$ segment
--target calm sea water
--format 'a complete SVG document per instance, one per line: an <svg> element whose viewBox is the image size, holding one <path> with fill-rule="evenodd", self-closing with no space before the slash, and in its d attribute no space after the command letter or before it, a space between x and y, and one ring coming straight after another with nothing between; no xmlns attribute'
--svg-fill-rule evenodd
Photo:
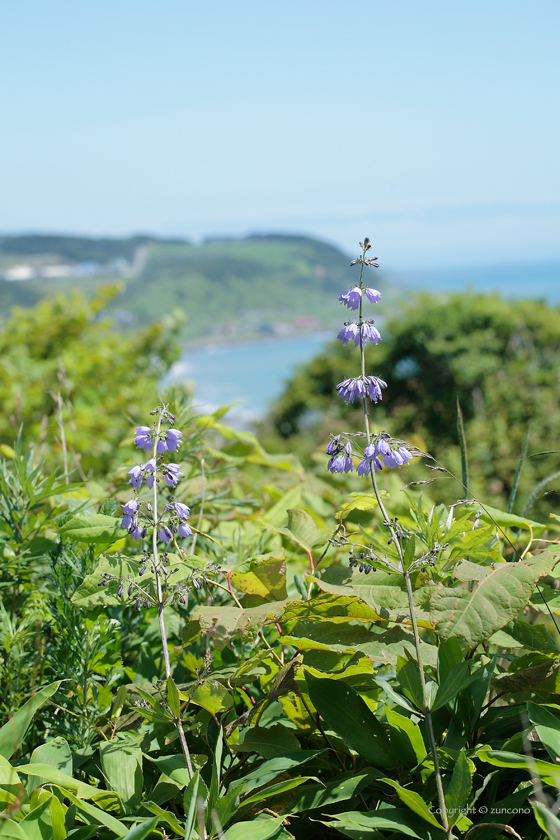
<svg viewBox="0 0 560 840"><path fill-rule="evenodd" d="M228 417L231 424L243 427L264 414L271 401L281 394L286 382L299 364L309 361L335 333L320 333L301 337L280 338L241 344L205 346L197 350L188 349L170 373L169 379L194 383L196 404L206 411L234 402L240 403L232 408ZM543 299L552 304L560 303L560 263L526 266L505 266L413 271L396 273L387 278L403 289L427 289L434 292L457 291L468 288L478 291L498 291L505 297L530 297Z"/></svg>

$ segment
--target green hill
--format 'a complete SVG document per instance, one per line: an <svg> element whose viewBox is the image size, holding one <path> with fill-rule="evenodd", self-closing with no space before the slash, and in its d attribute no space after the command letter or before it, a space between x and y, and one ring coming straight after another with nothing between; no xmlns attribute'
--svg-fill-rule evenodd
<svg viewBox="0 0 560 840"><path fill-rule="evenodd" d="M38 275L19 281L0 279L0 305L5 313L14 305L30 306L42 297L76 286L91 292L103 282L120 279L125 287L112 305L112 312L123 326L143 325L180 306L187 316L184 334L186 341L202 338L235 339L262 334L286 334L299 330L318 330L340 320L340 309L335 295L348 286L351 277L348 257L332 245L305 237L274 235L250 236L244 239L217 239L194 245L186 241L165 241L146 236L119 240L34 235L0 238L0 273L27 266ZM72 276L53 276L60 267Z"/></svg>

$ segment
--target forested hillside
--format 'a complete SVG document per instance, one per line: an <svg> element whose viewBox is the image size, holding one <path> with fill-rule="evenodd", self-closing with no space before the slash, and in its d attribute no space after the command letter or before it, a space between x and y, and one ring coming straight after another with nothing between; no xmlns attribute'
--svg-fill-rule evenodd
<svg viewBox="0 0 560 840"><path fill-rule="evenodd" d="M199 245L144 236L118 240L46 236L3 237L0 242L0 305L5 313L14 305L30 306L47 295L77 287L89 295L103 282L119 279L123 289L109 309L123 327L142 326L180 307L187 314L182 338L188 340L202 337L236 339L250 336L315 330L333 323L337 316L336 290L343 284L349 261L347 256L331 245L304 237L272 235L235 240L208 240Z"/></svg>

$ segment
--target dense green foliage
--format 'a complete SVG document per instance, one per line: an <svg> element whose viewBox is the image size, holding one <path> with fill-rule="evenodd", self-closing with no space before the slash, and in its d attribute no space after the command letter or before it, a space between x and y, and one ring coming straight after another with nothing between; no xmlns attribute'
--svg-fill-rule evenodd
<svg viewBox="0 0 560 840"><path fill-rule="evenodd" d="M10 447L22 425L24 443L35 442L42 458L48 454L49 463L62 464L61 415L63 420L69 470L78 471L83 477L104 474L120 462L119 447L124 438L126 425L139 420L149 411L154 400L154 389L179 353L177 334L182 322L176 318L154 323L134 333L126 334L116 328L110 319L101 317L107 305L118 291L118 287L107 287L89 301L79 292L47 299L32 309L16 309L0 329L0 443Z"/></svg>
<svg viewBox="0 0 560 840"><path fill-rule="evenodd" d="M457 428L457 398L461 406L465 422L471 477L470 489L480 497L507 506L526 436L530 433L528 454L558 449L560 434L560 308L529 300L506 302L496 295L466 294L435 296L426 293L400 303L398 314L383 320L383 343L366 351L369 369L389 383L374 418L377 427L385 428L398 438L416 435L419 443L456 475L461 475ZM288 383L284 393L272 409L270 424L262 431L270 446L295 450L303 458L343 422L343 429L361 429L361 407L333 400L336 384L359 371L359 350L350 352L337 341L305 366ZM522 508L536 484L552 475L554 481L541 488L543 492L560 486L560 456L528 457L523 464L518 505ZM454 483L441 481L433 490L435 498L452 502L458 491ZM541 504L540 511L554 509Z"/></svg>
<svg viewBox="0 0 560 840"><path fill-rule="evenodd" d="M156 483L154 490L139 489L137 497L156 511L188 503L194 536L159 543L167 571L156 570L152 534L138 543L121 526L122 506L134 496L122 465L143 462L151 455L131 448L134 424L151 424L156 382L174 355L173 335L160 326L130 338L94 316L103 303L61 298L18 313L5 325L4 350L14 375L1 380L5 400L25 423L17 440L17 422L6 418L0 474L0 836L13 840L157 839L204 840L381 840L515 837L530 840L560 837L560 823L554 808L560 778L560 675L558 515L528 519L477 503L435 504L431 496L438 484L403 491L403 480L430 475L424 465L379 473L380 491L355 475L329 475L324 458L306 458L305 470L293 454L270 455L253 434L228 428L221 414L193 416L187 395L178 390L164 397L184 435L180 452L160 456L181 460L183 475L176 488ZM429 362L442 358L459 382L472 357L451 363L468 344L449 326L447 345L426 334L403 358L428 347ZM417 432L429 425L433 393L447 406L448 379L429 396L409 361L399 381L386 372L390 388L419 392ZM91 463L95 480L69 484L60 468L62 428L79 463ZM64 397L58 418L49 413L42 432L38 377ZM416 424L404 398L399 411L372 412L372 423ZM396 345L396 327L371 366L378 374ZM480 419L465 384L464 407L469 432ZM475 354L468 384L507 368L482 369ZM533 387L551 388L544 363ZM355 421L338 411L334 433ZM549 335L539 357L545 359L555 333L545 318ZM441 311L438 335L451 323L450 312ZM520 508L532 487L518 484ZM452 435L443 424L444 449L452 445ZM465 495L458 484L452 502Z"/></svg>

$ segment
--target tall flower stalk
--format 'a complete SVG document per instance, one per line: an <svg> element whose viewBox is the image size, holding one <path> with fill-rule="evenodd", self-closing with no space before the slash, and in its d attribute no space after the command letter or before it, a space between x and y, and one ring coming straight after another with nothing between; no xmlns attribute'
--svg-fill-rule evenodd
<svg viewBox="0 0 560 840"><path fill-rule="evenodd" d="M190 754L183 726L183 720L178 700L179 696L172 679L168 639L165 625L164 608L176 602L185 604L191 587L187 579L173 580L172 575L179 571L179 567L171 569L170 565L175 558L162 547L181 538L191 537L193 533L187 521L191 511L186 504L176 501L172 494L164 501L161 495L161 488L167 486L168 493L176 487L182 474L178 463L166 461L166 454L175 452L181 444L182 432L173 428L175 420L167 405L161 404L152 413L156 418L151 426L140 426L136 428L135 444L140 449L151 452L151 458L144 464L132 467L128 472L129 482L134 489L134 498L124 504L121 527L126 528L132 539L147 540L151 547L145 549L141 558L138 577L142 577L150 570L145 582L127 578L120 578L119 597L127 596L135 601L136 608L156 607L157 611L168 697L176 697L176 702L167 703L174 722L190 776L194 773ZM144 482L151 493L151 502L139 495ZM200 580L193 571L190 582L196 588L200 588ZM102 583L107 583L117 576L106 574Z"/></svg>
<svg viewBox="0 0 560 840"><path fill-rule="evenodd" d="M337 391L347 404L358 399L362 401L365 443L357 469L359 475L369 477L383 520L383 525L390 531L390 541L396 548L398 563L377 557L372 550L368 556L369 563L360 562L360 570L368 573L372 566L401 574L405 582L422 694L423 710L433 763L441 818L446 836L452 838L452 832L448 822L443 788L424 672L420 637L415 613L411 572L423 566L433 563L433 558L428 554L416 559L405 558L402 541L407 535L399 528L397 519L390 519L383 501L377 481L377 472L385 468L401 467L410 461L414 455L421 454L419 450L401 441L395 441L386 431L372 434L370 426L368 400L376 405L382 398L382 390L387 386L383 380L366 374L365 349L368 341L377 344L381 337L372 320L363 319L364 298L373 305L381 299L381 293L364 285L363 279L365 267L378 267L377 257L370 258L366 255L371 248L369 238L360 243L362 254L352 261L350 265L360 265L359 282L355 287L340 294L339 301L350 309L358 312L358 322L346 322L338 337L346 345L351 339L360 349L360 377L343 380L337 387ZM331 456L327 468L332 472L351 472L354 468L354 448L357 443L342 435L331 438L326 451ZM357 565L351 548L352 566Z"/></svg>

